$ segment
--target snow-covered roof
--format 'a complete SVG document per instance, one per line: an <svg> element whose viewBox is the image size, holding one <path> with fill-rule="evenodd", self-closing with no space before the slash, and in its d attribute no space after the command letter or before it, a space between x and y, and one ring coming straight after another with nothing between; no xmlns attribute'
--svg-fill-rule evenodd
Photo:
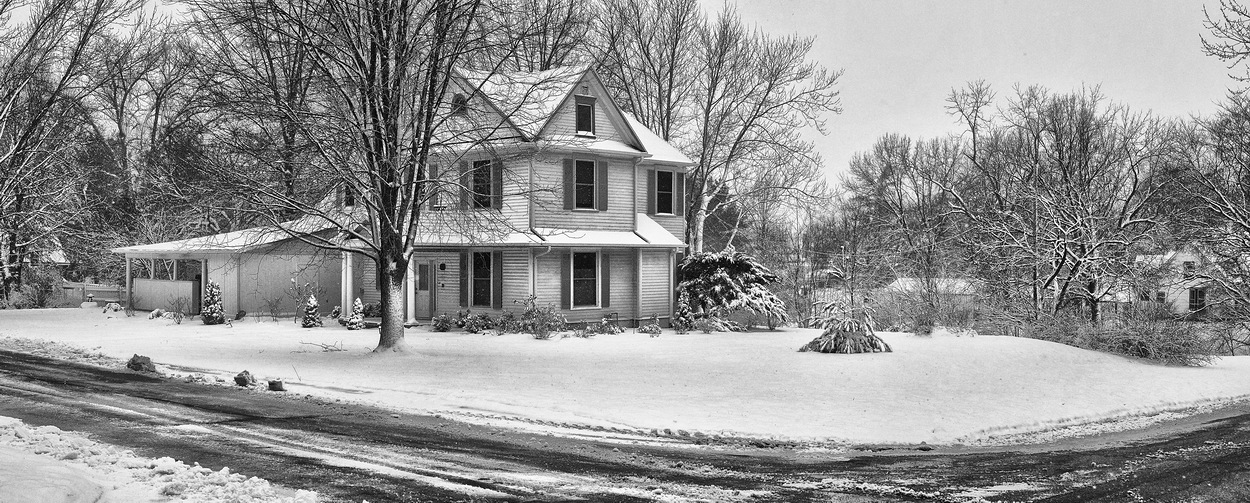
<svg viewBox="0 0 1250 503"><path fill-rule="evenodd" d="M515 72L511 73L485 72L461 69L459 73L472 86L480 90L525 136L535 138L571 93L589 67L585 65L554 68L539 72Z"/></svg>
<svg viewBox="0 0 1250 503"><path fill-rule="evenodd" d="M313 233L333 228L334 224L320 217L307 216L283 223L279 226L262 226L212 235L158 243L115 248L110 250L116 253L137 257L188 254L240 253L292 238L294 233Z"/></svg>
<svg viewBox="0 0 1250 503"><path fill-rule="evenodd" d="M629 126L642 143L643 147L650 156L647 161L687 165L695 164L687 156L657 135L628 113L622 113Z"/></svg>
<svg viewBox="0 0 1250 503"><path fill-rule="evenodd" d="M975 293L978 287L976 280L967 278L936 278L933 280L938 294L971 294ZM911 292L920 291L925 288L923 279L911 277L902 277L887 285L884 289L890 292Z"/></svg>

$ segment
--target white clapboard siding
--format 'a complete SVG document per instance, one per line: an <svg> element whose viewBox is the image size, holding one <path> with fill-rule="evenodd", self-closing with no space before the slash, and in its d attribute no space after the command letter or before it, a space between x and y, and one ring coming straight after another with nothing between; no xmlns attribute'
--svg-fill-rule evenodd
<svg viewBox="0 0 1250 503"><path fill-rule="evenodd" d="M589 159L607 163L608 211L586 210L565 210L563 204L563 158L552 153L534 161L536 199L534 221L535 227L619 231L634 231L634 169L629 161L581 155L572 155L573 159Z"/></svg>
<svg viewBox="0 0 1250 503"><path fill-rule="evenodd" d="M666 250L640 250L641 262L641 275L639 285L641 295L639 310L641 316L645 318L655 314L662 318L667 318L671 311L671 285L672 275L670 253Z"/></svg>
<svg viewBox="0 0 1250 503"><path fill-rule="evenodd" d="M636 249L606 249L599 252L609 254L610 300L608 307L600 308L584 308L564 312L570 322L596 321L613 312L624 325L637 318L638 278ZM567 254L568 250L556 250L536 258L536 289L539 305L549 304L561 308L561 289L569 286L561 284L561 254Z"/></svg>
<svg viewBox="0 0 1250 503"><path fill-rule="evenodd" d="M530 265L530 252L526 250L504 250L502 255L503 263L503 289L502 310L518 313L523 310L522 302L529 296L531 288L529 269Z"/></svg>

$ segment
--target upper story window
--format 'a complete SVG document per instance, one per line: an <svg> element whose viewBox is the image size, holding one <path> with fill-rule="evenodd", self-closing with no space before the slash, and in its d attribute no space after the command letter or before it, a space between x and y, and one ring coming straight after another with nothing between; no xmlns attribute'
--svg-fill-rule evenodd
<svg viewBox="0 0 1250 503"><path fill-rule="evenodd" d="M468 105L468 99L464 94L457 93L452 97L451 104L451 115L463 115L467 113Z"/></svg>
<svg viewBox="0 0 1250 503"><path fill-rule="evenodd" d="M596 188L596 165L595 161L583 160L577 160L575 164L574 192L573 205L574 209L596 209L595 186Z"/></svg>
<svg viewBox="0 0 1250 503"><path fill-rule="evenodd" d="M684 196L685 174L677 171L669 170L648 170L647 177L647 214L676 215L684 215Z"/></svg>
<svg viewBox="0 0 1250 503"><path fill-rule="evenodd" d="M1183 264L1183 277L1190 278L1194 276L1196 272L1196 263L1192 261L1184 261Z"/></svg>
<svg viewBox="0 0 1250 503"><path fill-rule="evenodd" d="M356 204L354 191L348 186L344 185L342 189L343 191L343 198L342 196L343 206L346 208L354 207Z"/></svg>
<svg viewBox="0 0 1250 503"><path fill-rule="evenodd" d="M580 95L575 96L576 106L576 130L578 135L588 135L593 136L595 133L595 98L591 96L585 96Z"/></svg>
<svg viewBox="0 0 1250 503"><path fill-rule="evenodd" d="M669 171L657 171L656 188L656 213L670 214L674 213L673 209L674 205L673 194L673 173Z"/></svg>
<svg viewBox="0 0 1250 503"><path fill-rule="evenodd" d="M475 209L492 207L492 172L490 160L473 161L472 176L472 207Z"/></svg>

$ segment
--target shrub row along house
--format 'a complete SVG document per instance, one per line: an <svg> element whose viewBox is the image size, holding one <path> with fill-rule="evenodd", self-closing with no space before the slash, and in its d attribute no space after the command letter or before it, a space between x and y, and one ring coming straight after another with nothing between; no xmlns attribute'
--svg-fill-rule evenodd
<svg viewBox="0 0 1250 503"><path fill-rule="evenodd" d="M566 67L539 73L479 75L461 70L448 97L450 123L498 123L489 142L473 141L430 164L429 177L439 183L421 207L420 240L405 283L406 317L410 322L464 309L496 313L520 308L512 303L535 294L540 304L553 303L572 321L592 320L615 314L621 319L669 318L673 309L676 261L685 247L684 186L690 159L618 108L592 69ZM202 280L214 280L222 286L226 313L261 312L286 297L289 287L308 284L324 306L350 306L355 297L371 303L379 299L373 262L352 247L325 215L337 215L366 225L355 194L342 190L319 205L326 211L275 227L260 227L211 236L113 249L126 257L128 294L138 309L162 308L181 295L198 307ZM339 251L316 247L309 238L339 243ZM296 304L286 301L284 312L290 313Z"/></svg>

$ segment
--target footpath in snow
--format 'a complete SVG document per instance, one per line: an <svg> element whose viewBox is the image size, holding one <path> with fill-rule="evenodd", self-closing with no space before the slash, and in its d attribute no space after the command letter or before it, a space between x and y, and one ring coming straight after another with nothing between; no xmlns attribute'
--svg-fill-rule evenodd
<svg viewBox="0 0 1250 503"><path fill-rule="evenodd" d="M349 331L333 323L324 328L302 329L288 319L278 323L249 318L229 326L206 326L193 319L179 324L163 319L108 317L94 310L0 311L0 336L34 338L60 342L123 359L137 353L151 357L166 374L197 375L228 380L244 369L261 378L283 378L290 392L363 402L415 412L438 412L466 417L516 417L545 424L590 426L634 431L758 437L799 441L949 444L1020 440L1012 435L1069 427L1069 434L1098 430L1080 427L1109 418L1136 418L1124 424L1140 426L1142 416L1169 417L1170 412L1250 396L1250 357L1223 357L1207 368L1171 367L1032 339L990 336L917 336L895 333L882 334L894 353L850 355L799 353L796 349L819 334L814 330L676 335L670 330L655 338L643 334L538 340L522 335L435 333L419 328L408 331L409 354L371 354L378 337L375 330ZM341 346L345 351L327 351L305 342Z"/></svg>

